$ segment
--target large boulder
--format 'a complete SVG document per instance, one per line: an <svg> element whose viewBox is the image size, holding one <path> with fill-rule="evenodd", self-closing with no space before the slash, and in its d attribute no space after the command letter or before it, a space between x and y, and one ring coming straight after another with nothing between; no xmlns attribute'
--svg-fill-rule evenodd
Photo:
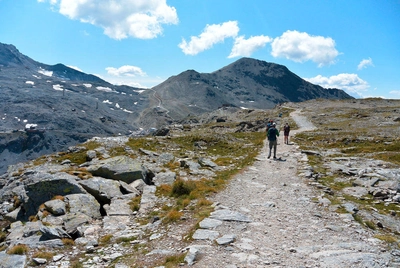
<svg viewBox="0 0 400 268"><path fill-rule="evenodd" d="M103 178L99 177L94 177L89 179L85 180L79 182L85 190L96 198L100 203L105 204L110 204L112 198L115 197L121 196L122 194L120 190L120 182L113 180Z"/></svg>
<svg viewBox="0 0 400 268"><path fill-rule="evenodd" d="M92 195L88 194L73 194L65 196L65 199L68 205L69 210L68 212L72 214L77 213L85 214L86 215L92 218L101 218L100 208L100 204L98 202Z"/></svg>
<svg viewBox="0 0 400 268"><path fill-rule="evenodd" d="M18 214L18 220L27 220L31 216L36 215L41 205L59 195L64 196L70 194L84 194L88 193L75 181L76 177L63 172L53 174L45 173L35 174L34 177L29 177L22 182L26 184L23 187L19 186L12 190L16 195L22 204L22 208L21 213Z"/></svg>
<svg viewBox="0 0 400 268"><path fill-rule="evenodd" d="M138 179L146 180L146 172L145 168L143 168L141 163L129 157L125 156L119 156L99 161L94 164L89 166L87 170L95 176L99 176L104 178L123 181L129 184Z"/></svg>

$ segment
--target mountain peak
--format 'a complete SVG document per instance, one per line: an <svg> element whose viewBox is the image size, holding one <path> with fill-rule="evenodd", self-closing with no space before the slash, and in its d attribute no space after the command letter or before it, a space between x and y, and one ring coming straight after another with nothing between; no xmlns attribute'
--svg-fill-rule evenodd
<svg viewBox="0 0 400 268"><path fill-rule="evenodd" d="M2 66L15 67L19 66L30 67L36 66L38 63L26 56L19 52L19 50L13 45L0 43L0 65Z"/></svg>

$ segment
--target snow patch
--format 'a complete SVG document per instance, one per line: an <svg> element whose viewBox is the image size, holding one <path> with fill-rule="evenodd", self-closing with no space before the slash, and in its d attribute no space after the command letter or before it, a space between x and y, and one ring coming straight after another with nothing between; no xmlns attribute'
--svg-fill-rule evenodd
<svg viewBox="0 0 400 268"><path fill-rule="evenodd" d="M32 81L27 81L24 83L34 85L34 82Z"/></svg>
<svg viewBox="0 0 400 268"><path fill-rule="evenodd" d="M40 70L39 68L38 73L40 73L46 76L48 76L50 77L54 74L53 73L52 71L48 71L40 67Z"/></svg>
<svg viewBox="0 0 400 268"><path fill-rule="evenodd" d="M112 89L108 87L103 87L100 86L96 87L97 90L107 92L117 92Z"/></svg>
<svg viewBox="0 0 400 268"><path fill-rule="evenodd" d="M133 112L126 109L122 109L122 111L129 113L133 113Z"/></svg>
<svg viewBox="0 0 400 268"><path fill-rule="evenodd" d="M104 100L103 103L110 104L114 104L112 102L108 100Z"/></svg>
<svg viewBox="0 0 400 268"><path fill-rule="evenodd" d="M54 90L63 91L62 85L56 84L57 85L53 85L53 88Z"/></svg>
<svg viewBox="0 0 400 268"><path fill-rule="evenodd" d="M92 84L90 84L84 83L83 85L87 88L91 88L92 86Z"/></svg>
<svg viewBox="0 0 400 268"><path fill-rule="evenodd" d="M144 92L146 90L134 90L132 91L136 92L140 94Z"/></svg>
<svg viewBox="0 0 400 268"><path fill-rule="evenodd" d="M26 124L25 127L25 129L36 128L37 126L37 124Z"/></svg>
<svg viewBox="0 0 400 268"><path fill-rule="evenodd" d="M115 107L119 109L120 107L121 106L117 103L116 102Z"/></svg>

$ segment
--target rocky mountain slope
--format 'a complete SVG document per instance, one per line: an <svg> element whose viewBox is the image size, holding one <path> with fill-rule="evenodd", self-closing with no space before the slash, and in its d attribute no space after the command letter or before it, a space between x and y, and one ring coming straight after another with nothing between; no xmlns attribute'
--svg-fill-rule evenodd
<svg viewBox="0 0 400 268"><path fill-rule="evenodd" d="M160 128L185 121L193 120L205 113L213 112L222 106L242 107L248 109L265 109L286 101L300 101L316 98L325 98L342 99L351 97L342 91L335 89L325 89L308 83L289 71L286 67L253 59L245 58L210 74L201 74L191 70L170 78L162 84L147 90L125 86L112 85L98 77L72 69L62 64L50 65L40 63L22 54L13 46L0 43L0 174L5 172L8 165L32 159L44 154L65 150L71 146L96 136L100 137L136 134L154 128ZM37 129L28 133L25 129L28 125Z"/></svg>
<svg viewBox="0 0 400 268"><path fill-rule="evenodd" d="M0 180L1 245L0 260L12 267L23 267L27 265L65 267L189 267L262 267L271 265L289 267L398 267L400 263L399 236L400 193L399 182L399 142L398 135L400 102L393 100L368 99L364 100L316 100L298 103L287 103L272 110L244 110L228 111L232 107L223 107L201 122L173 126L166 137L131 137L97 138L63 152L42 157L26 164L13 166ZM265 122L269 117L277 121L279 130L286 121L292 126L290 144L286 145L279 138L278 153L279 160L266 159ZM385 130L377 133L378 127Z"/></svg>

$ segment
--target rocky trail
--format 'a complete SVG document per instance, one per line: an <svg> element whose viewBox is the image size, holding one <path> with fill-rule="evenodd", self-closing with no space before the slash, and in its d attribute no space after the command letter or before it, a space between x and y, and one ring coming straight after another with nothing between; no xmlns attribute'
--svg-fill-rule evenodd
<svg viewBox="0 0 400 268"><path fill-rule="evenodd" d="M307 156L300 151L298 145L291 143L287 145L283 143L282 132L278 144L277 155L286 161L275 161L267 158L268 145L266 140L263 150L253 165L234 178L224 191L212 198L217 208L211 215L200 223L200 227L193 236L194 240L186 259L194 267L224 267L228 268L251 267L400 267L400 257L383 242L373 237L373 231L358 224L350 213L340 214L318 202L323 194L322 190L312 186L309 180L301 174L308 168ZM290 137L301 131L313 130L313 125L297 111L290 114L300 128L291 132Z"/></svg>

